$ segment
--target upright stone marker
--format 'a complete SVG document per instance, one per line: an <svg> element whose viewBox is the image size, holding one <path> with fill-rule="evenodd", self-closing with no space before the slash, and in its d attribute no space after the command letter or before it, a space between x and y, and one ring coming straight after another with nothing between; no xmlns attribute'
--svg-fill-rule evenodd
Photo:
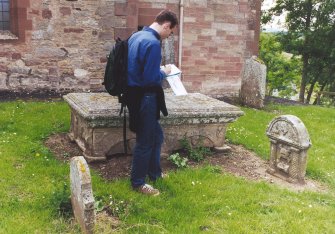
<svg viewBox="0 0 335 234"><path fill-rule="evenodd" d="M243 73L241 88L240 96L242 104L255 108L263 108L264 106L265 93L266 81L266 66L258 61L256 55L251 58L246 60Z"/></svg>
<svg viewBox="0 0 335 234"><path fill-rule="evenodd" d="M271 121L266 131L267 136L270 138L271 146L271 152L269 169L266 171L269 173L280 177L292 183L305 183L304 178L306 172L307 158L307 151L311 144L308 132L305 126L301 120L295 116L291 115L282 115Z"/></svg>
<svg viewBox="0 0 335 234"><path fill-rule="evenodd" d="M83 232L86 233L93 233L94 223L95 225L95 219L94 200L91 183L91 178L89 168L83 156L80 156L71 158L70 167L71 194L71 201L75 217L77 221L80 225Z"/></svg>
<svg viewBox="0 0 335 234"><path fill-rule="evenodd" d="M169 64L175 64L175 56L174 51L175 51L174 47L174 43L175 39L174 40L174 35L170 35L169 37L162 41L162 64L166 65Z"/></svg>

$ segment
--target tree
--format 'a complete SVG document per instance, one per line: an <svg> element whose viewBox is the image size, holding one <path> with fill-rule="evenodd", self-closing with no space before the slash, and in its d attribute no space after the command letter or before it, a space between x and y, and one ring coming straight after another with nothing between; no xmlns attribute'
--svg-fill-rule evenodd
<svg viewBox="0 0 335 234"><path fill-rule="evenodd" d="M279 96L288 98L296 94L296 85L301 78L301 63L299 59L293 56L283 53L283 47L279 39L281 35L276 34L266 33L261 33L260 40L260 48L259 55L260 59L264 62L267 67L267 80L266 87L268 95L273 95L273 91L277 89Z"/></svg>
<svg viewBox="0 0 335 234"><path fill-rule="evenodd" d="M263 23L268 22L273 14L280 14L287 11L286 24L288 31L283 38L284 40L285 49L294 54L301 56L302 64L302 73L299 94L299 101L304 102L305 100L305 94L308 84L309 86L309 93L312 91L316 83L322 82L328 84L329 80L323 76L319 76L320 70L316 74L312 72L321 69L323 74L327 70L331 70L331 66L334 66L334 40L335 6L335 0L277 0L276 5L263 15L262 20ZM323 65L318 62L321 58L323 61Z"/></svg>

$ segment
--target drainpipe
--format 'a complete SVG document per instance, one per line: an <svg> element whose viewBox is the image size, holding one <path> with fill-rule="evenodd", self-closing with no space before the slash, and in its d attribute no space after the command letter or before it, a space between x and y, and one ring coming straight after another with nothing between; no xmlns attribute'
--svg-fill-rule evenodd
<svg viewBox="0 0 335 234"><path fill-rule="evenodd" d="M183 21L184 5L184 0L180 0L180 17L179 22L180 20L179 27L179 40L178 57L178 65L181 70L182 62L182 46L183 30Z"/></svg>

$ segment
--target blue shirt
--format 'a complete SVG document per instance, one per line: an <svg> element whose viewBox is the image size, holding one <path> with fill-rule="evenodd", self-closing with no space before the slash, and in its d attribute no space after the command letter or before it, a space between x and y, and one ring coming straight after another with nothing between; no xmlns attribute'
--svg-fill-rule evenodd
<svg viewBox="0 0 335 234"><path fill-rule="evenodd" d="M161 86L161 81L167 76L164 72L160 70L160 66L162 57L161 54L160 37L158 33L153 29L148 27L144 27L143 30L136 33L132 35L128 41L128 85L131 86L147 87L152 86Z"/></svg>

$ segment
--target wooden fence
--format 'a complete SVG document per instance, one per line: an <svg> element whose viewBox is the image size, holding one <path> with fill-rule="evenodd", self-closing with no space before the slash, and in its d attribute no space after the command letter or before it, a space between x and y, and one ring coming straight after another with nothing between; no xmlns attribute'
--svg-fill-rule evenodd
<svg viewBox="0 0 335 234"><path fill-rule="evenodd" d="M318 91L317 100L317 104L320 105L320 102L321 96L327 96L334 97L335 99L335 92L321 91L319 93Z"/></svg>

